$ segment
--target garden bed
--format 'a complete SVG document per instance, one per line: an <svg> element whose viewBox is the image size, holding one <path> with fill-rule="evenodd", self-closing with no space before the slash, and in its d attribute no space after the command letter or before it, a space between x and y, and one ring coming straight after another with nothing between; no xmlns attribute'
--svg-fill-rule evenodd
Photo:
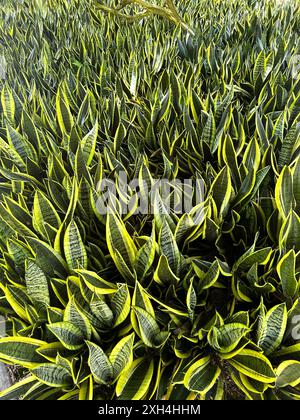
<svg viewBox="0 0 300 420"><path fill-rule="evenodd" d="M145 8L136 7L133 1L102 1L100 9L94 0L43 0L4 1L0 5L0 313L7 319L5 337L0 338L0 360L14 367L0 365L3 389L0 399L120 400L230 400L300 400L300 301L299 284L300 262L300 10L298 1L256 0L192 0L137 2ZM5 386L17 379L18 385L12 389Z"/></svg>

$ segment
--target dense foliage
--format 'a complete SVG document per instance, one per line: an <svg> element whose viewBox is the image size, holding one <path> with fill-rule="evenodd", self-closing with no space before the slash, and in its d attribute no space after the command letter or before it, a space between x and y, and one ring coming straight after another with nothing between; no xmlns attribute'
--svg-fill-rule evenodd
<svg viewBox="0 0 300 420"><path fill-rule="evenodd" d="M300 399L300 311L299 288L300 254L300 148L299 125L300 99L299 57L300 53L300 13L298 3L257 0L196 0L175 2L186 23L195 30L195 36L157 16L131 23L95 9L92 0L2 1L0 7L0 52L7 62L6 77L1 82L0 128L0 313L7 318L7 337L0 339L0 360L23 367L25 379L0 394L0 400L21 396L25 399ZM138 179L140 196L158 179L194 181L188 196L196 198L195 181L201 181L203 195L188 213L176 213L177 191L175 187L170 192L173 211L167 212L159 190L154 196L152 213L137 213L137 190L119 191L114 211L107 215L99 212L100 182L105 177L117 185L121 171L129 180ZM133 210L125 214L119 210L133 201ZM193 217L200 212L198 224Z"/></svg>

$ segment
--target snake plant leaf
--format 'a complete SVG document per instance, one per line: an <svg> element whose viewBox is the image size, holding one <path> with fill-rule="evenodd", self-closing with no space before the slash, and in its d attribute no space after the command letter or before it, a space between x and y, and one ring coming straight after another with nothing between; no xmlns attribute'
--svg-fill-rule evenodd
<svg viewBox="0 0 300 420"><path fill-rule="evenodd" d="M242 324L247 327L249 327L250 322L249 317L249 313L246 311L241 311L232 315L231 317L227 318L227 322L233 323L237 323Z"/></svg>
<svg viewBox="0 0 300 420"><path fill-rule="evenodd" d="M80 310L89 320L92 326L93 332L94 334L96 329L105 329L112 326L113 315L109 307L105 303L105 302L98 298L93 298L90 304L83 298L79 299L75 298L75 301Z"/></svg>
<svg viewBox="0 0 300 420"><path fill-rule="evenodd" d="M295 360L288 360L281 363L276 370L276 376L277 374L276 383L275 381L276 387L280 388L290 386L294 387L298 385L300 382L300 362Z"/></svg>
<svg viewBox="0 0 300 420"><path fill-rule="evenodd" d="M109 325L111 325L111 320L113 319L113 315L110 309L106 303L101 299L97 296L93 295L89 303L86 299L81 292L79 285L76 285L69 279L67 287L69 288L69 294L70 298L73 296L76 304L79 309L89 320L93 328L101 329L107 324L109 319ZM74 278L77 280L78 280L78 278Z"/></svg>
<svg viewBox="0 0 300 420"><path fill-rule="evenodd" d="M130 314L131 304L131 298L128 286L125 284L119 284L118 289L114 294L111 300L111 305L112 311L114 315L114 327L115 327L123 323L129 315Z"/></svg>
<svg viewBox="0 0 300 420"><path fill-rule="evenodd" d="M135 260L134 267L138 277L141 279L145 276L150 269L154 261L156 251L155 228L153 224L153 226L151 236L147 239L146 243L139 249Z"/></svg>
<svg viewBox="0 0 300 420"><path fill-rule="evenodd" d="M52 228L58 229L61 223L61 220L58 214L50 200L40 191L36 191L35 198L34 196L33 215L32 221L34 229L37 231L44 237L42 238L48 239L49 231L50 230L46 228L46 224L49 224Z"/></svg>
<svg viewBox="0 0 300 420"><path fill-rule="evenodd" d="M175 232L176 226L165 205L163 202L159 192L157 188L156 190L155 188L154 193L152 192L153 211L155 224L158 232L160 231L165 220L166 220L172 232Z"/></svg>
<svg viewBox="0 0 300 420"><path fill-rule="evenodd" d="M284 249L289 250L296 246L298 250L300 239L300 218L297 213L293 209L289 214L282 225L279 235L279 246L280 250Z"/></svg>
<svg viewBox="0 0 300 420"><path fill-rule="evenodd" d="M247 376L260 382L267 383L271 383L275 382L276 375L270 362L264 355L254 350L242 349L237 355L227 361L240 372Z"/></svg>
<svg viewBox="0 0 300 420"><path fill-rule="evenodd" d="M58 322L63 320L63 312L65 311L59 308L53 307L48 307L47 310L47 316L49 323Z"/></svg>
<svg viewBox="0 0 300 420"><path fill-rule="evenodd" d="M8 225L13 229L18 229L18 232L23 236L30 236L34 237L36 236L34 232L30 229L23 223L12 213L10 209L6 208L3 203L0 203L0 216L4 221Z"/></svg>
<svg viewBox="0 0 300 420"><path fill-rule="evenodd" d="M197 303L197 295L193 286L193 279L192 279L189 286L186 299L189 316L193 323L195 310Z"/></svg>
<svg viewBox="0 0 300 420"><path fill-rule="evenodd" d="M3 111L5 116L9 121L13 122L15 118L15 107L16 109L14 98L11 90L8 86L4 86L1 92L1 103Z"/></svg>
<svg viewBox="0 0 300 420"><path fill-rule="evenodd" d="M116 248L114 256L115 260L115 264L123 278L127 281L132 285L133 285L136 278L136 274L134 270L135 269L130 269L130 268L125 262L119 251Z"/></svg>
<svg viewBox="0 0 300 420"><path fill-rule="evenodd" d="M143 342L149 347L157 348L162 346L167 339L170 334L166 331L161 331L159 326L156 321L154 317L142 308L138 307L133 307L133 310L136 316L139 327L139 329Z"/></svg>
<svg viewBox="0 0 300 420"><path fill-rule="evenodd" d="M241 178L239 168L238 169L237 155L234 146L233 142L230 136L226 136L223 147L222 153L222 157L227 166L230 167L232 177L235 183L239 188L241 183ZM252 156L252 152L249 151L249 159L253 159ZM244 156L243 160L244 158L245 160L245 154Z"/></svg>
<svg viewBox="0 0 300 420"><path fill-rule="evenodd" d="M256 380L245 375L241 373L239 373L239 376L242 383L246 389L252 393L257 394L263 394L268 388L268 384L263 383Z"/></svg>
<svg viewBox="0 0 300 420"><path fill-rule="evenodd" d="M68 298L67 299L66 281L64 280L52 278L50 281L50 284L53 291L56 297L63 306L65 306L67 302Z"/></svg>
<svg viewBox="0 0 300 420"><path fill-rule="evenodd" d="M261 159L260 149L257 141L254 137L249 143L246 149L245 153L243 157L243 162L248 171L250 171L253 167L254 171L257 171L259 167Z"/></svg>
<svg viewBox="0 0 300 420"><path fill-rule="evenodd" d="M126 134L126 130L123 124L121 123L120 123L116 131L114 139L114 153L116 154L119 150L123 141L125 140Z"/></svg>
<svg viewBox="0 0 300 420"><path fill-rule="evenodd" d="M170 269L176 274L178 274L179 266L180 266L181 256L174 236L165 218L159 234L159 245L163 256L165 256L168 262Z"/></svg>
<svg viewBox="0 0 300 420"><path fill-rule="evenodd" d="M73 181L71 187L70 185L71 191L68 195L69 201L69 205L68 205L64 220L65 224L70 223L74 216L75 211L78 204L79 198L79 186L77 181L75 177L74 177Z"/></svg>
<svg viewBox="0 0 300 420"><path fill-rule="evenodd" d="M204 290L209 288L214 285L218 278L220 273L220 270L218 261L216 259L210 266L207 272L206 273L201 270L196 263L193 263L193 268L195 272L196 276L198 276L200 280L200 284L201 290Z"/></svg>
<svg viewBox="0 0 300 420"><path fill-rule="evenodd" d="M261 51L257 57L255 63L253 71L253 78L254 82L256 82L258 78L259 75L264 75L266 69L265 62L265 51Z"/></svg>
<svg viewBox="0 0 300 420"><path fill-rule="evenodd" d="M60 88L57 93L56 98L56 106L57 118L60 129L62 133L70 133L72 128L74 124L74 120L72 114L70 110L70 106L67 97L63 93L62 89Z"/></svg>
<svg viewBox="0 0 300 420"><path fill-rule="evenodd" d="M276 121L276 122L273 129L273 133L274 135L279 137L282 141L284 136L285 117L285 113L283 112L282 112Z"/></svg>
<svg viewBox="0 0 300 420"><path fill-rule="evenodd" d="M14 363L30 369L45 361L43 357L36 352L37 349L46 343L40 340L35 339L27 337L6 337L4 338L0 338L0 359L6 363L10 364Z"/></svg>
<svg viewBox="0 0 300 420"><path fill-rule="evenodd" d="M129 368L133 361L133 347L135 335L134 332L128 336L120 340L112 350L109 356L109 359L112 365L113 369L113 377L118 378L121 373Z"/></svg>
<svg viewBox="0 0 300 420"><path fill-rule="evenodd" d="M67 356L71 355L77 351L73 352L65 348L61 342L57 341L49 343L43 345L36 350L38 354L48 361L53 362L55 362L58 354L62 356Z"/></svg>
<svg viewBox="0 0 300 420"><path fill-rule="evenodd" d="M91 374L89 377L80 384L79 394L78 396L78 400L93 400L94 393L94 389L93 378Z"/></svg>
<svg viewBox="0 0 300 420"><path fill-rule="evenodd" d="M8 240L13 238L15 236L15 232L13 228L10 227L8 223L5 222L1 216L0 217L0 231L3 242L7 242Z"/></svg>
<svg viewBox="0 0 300 420"><path fill-rule="evenodd" d="M232 352L239 343L242 338L249 332L249 328L242 324L236 323L228 323L230 324L225 324L218 327L213 326L210 330L207 337L209 344L217 351L221 353L228 353Z"/></svg>
<svg viewBox="0 0 300 420"><path fill-rule="evenodd" d="M55 361L55 363L66 368L71 374L74 373L74 364L70 360L65 357L64 357L59 354L57 354Z"/></svg>
<svg viewBox="0 0 300 420"><path fill-rule="evenodd" d="M86 203L83 200L82 204L85 208L85 204L89 204L88 195L88 194L85 190L87 183L88 185L92 184L91 178L86 164L84 158L81 148L78 148L76 154L75 153L74 166L74 171L76 175L79 179L80 180L79 189L79 202L81 203L81 199L83 196ZM87 209L89 208L87 205Z"/></svg>
<svg viewBox="0 0 300 420"><path fill-rule="evenodd" d="M295 163L295 165L293 171L293 192L296 203L296 207L295 210L299 212L300 208L300 158L299 156Z"/></svg>
<svg viewBox="0 0 300 420"><path fill-rule="evenodd" d="M264 352L264 354L268 355L274 352L280 345L283 339L286 328L287 322L287 310L285 304L279 304L269 310L264 318L262 323L260 326L258 345Z"/></svg>
<svg viewBox="0 0 300 420"><path fill-rule="evenodd" d="M95 273L95 272L83 269L75 269L77 270L73 270L80 276L88 288L93 292L100 294L100 295L109 294L115 293L118 287L114 284L105 280Z"/></svg>
<svg viewBox="0 0 300 420"><path fill-rule="evenodd" d="M36 383L36 379L31 375L27 377L26 378L16 382L16 383L11 386L0 392L0 400L8 400L19 399Z"/></svg>
<svg viewBox="0 0 300 420"><path fill-rule="evenodd" d="M138 174L138 178L139 192L141 199L146 201L149 196L149 194L154 183L154 181L150 171L146 162L143 162L141 166Z"/></svg>
<svg viewBox="0 0 300 420"><path fill-rule="evenodd" d="M22 114L22 121L21 125L23 130L26 134L35 148L35 150L39 151L42 150L42 145L41 143L39 134L33 120L32 119L25 109L23 109Z"/></svg>
<svg viewBox="0 0 300 420"><path fill-rule="evenodd" d="M44 271L46 275L53 276L57 275L65 276L67 271L67 265L66 263L59 253L54 250L50 245L43 241L36 238L30 237L25 238L29 244L33 249L36 255L35 263Z"/></svg>
<svg viewBox="0 0 300 420"><path fill-rule="evenodd" d="M84 336L82 330L76 325L68 321L64 321L62 322L58 322L46 325L47 327L58 339L64 346L66 348L70 350L75 350L79 349L83 346L84 342Z"/></svg>
<svg viewBox="0 0 300 420"><path fill-rule="evenodd" d="M23 242L16 239L9 239L7 242L6 246L9 253L16 266L20 267L20 269L23 273L23 266L25 269L25 261L28 259L33 257L33 256L29 250Z"/></svg>
<svg viewBox="0 0 300 420"><path fill-rule="evenodd" d="M32 219L31 216L27 210L24 205L21 205L16 201L8 197L7 196L4 200L5 205L7 210L17 218L23 225L31 227L31 223Z"/></svg>
<svg viewBox="0 0 300 420"><path fill-rule="evenodd" d="M263 168L258 170L255 176L254 178L253 176L252 182L254 179L254 183L252 191L250 191L250 194L245 197L242 201L242 207L244 208L255 196L259 190L261 186L267 177L268 174L270 170L270 166L267 166Z"/></svg>
<svg viewBox="0 0 300 420"><path fill-rule="evenodd" d="M0 167L0 172L3 176L5 178L12 181L23 182L25 182L31 184L35 188L39 188L44 189L43 184L42 184L34 177L28 174L29 173L20 172L16 166L13 166L12 170L7 170L2 167L1 169ZM0 139L0 144L1 142L1 137ZM1 144L0 147L1 149Z"/></svg>
<svg viewBox="0 0 300 420"><path fill-rule="evenodd" d="M218 378L222 370L216 365L214 365L212 359L208 356L203 358L202 358L190 366L186 373L184 377L184 386L191 391L198 392L202 394L206 394L214 385Z"/></svg>
<svg viewBox="0 0 300 420"><path fill-rule="evenodd" d="M284 167L280 174L276 184L275 191L275 197L277 208L282 218L285 219L288 215L292 209L293 199L293 190L292 175L291 171L289 167Z"/></svg>
<svg viewBox="0 0 300 420"><path fill-rule="evenodd" d="M299 358L300 352L300 345L299 343L288 346L284 346L280 349L276 351L272 354L272 358L275 360L283 361L288 360L296 360Z"/></svg>
<svg viewBox="0 0 300 420"><path fill-rule="evenodd" d="M72 384L72 378L69 372L65 367L51 363L45 363L31 369L31 373L40 381L48 386L61 388L62 387L66 387Z"/></svg>
<svg viewBox="0 0 300 420"><path fill-rule="evenodd" d="M176 276L174 272L171 270L168 259L165 255L161 255L159 259L154 275L154 280L159 284L175 284L179 282L180 278Z"/></svg>
<svg viewBox="0 0 300 420"><path fill-rule="evenodd" d="M116 394L119 400L139 400L143 399L149 390L149 387L153 376L154 370L154 362L151 358L150 361L147 357L143 357L135 360L131 365L126 371L122 373L118 380L116 387Z"/></svg>
<svg viewBox="0 0 300 420"><path fill-rule="evenodd" d="M44 399L51 398L51 397L55 398L55 393L58 398L60 394L61 396L61 392L59 388L55 387L49 389L49 385L47 385L37 380L37 383L34 385L23 395L22 400L27 400Z"/></svg>
<svg viewBox="0 0 300 420"><path fill-rule="evenodd" d="M245 261L246 261L246 265L245 266L249 268L259 261L264 262L268 256L270 252L271 249L269 248L264 249L262 253L259 252L256 257L253 260L252 257L253 253L254 255L257 240L258 236L256 235L253 243L243 255L238 259L234 265L234 268L238 268Z"/></svg>
<svg viewBox="0 0 300 420"><path fill-rule="evenodd" d="M177 315L180 317L188 318L189 316L187 311L183 311L173 306L171 306L165 303L153 296L148 293L148 296L152 298L150 299L154 301L157 303L163 308L170 313Z"/></svg>
<svg viewBox="0 0 300 420"><path fill-rule="evenodd" d="M20 287L9 285L5 287L1 286L5 295L5 297L8 303L13 309L18 316L22 319L26 321L28 321L28 315L26 310L26 306L30 303L29 299L24 290Z"/></svg>
<svg viewBox="0 0 300 420"><path fill-rule="evenodd" d="M256 184L256 180L257 176L256 171L252 168L251 168L248 173L242 181L242 183L240 189L238 190L236 195L232 201L232 206L234 207L238 206L242 206L249 198L253 193L254 188Z"/></svg>
<svg viewBox="0 0 300 420"><path fill-rule="evenodd" d="M255 264L266 265L269 261L271 257L272 253L272 248L268 247L252 252L254 253L248 254L244 254L238 261L236 265L237 268L241 270L245 270L250 268L251 267Z"/></svg>
<svg viewBox="0 0 300 420"><path fill-rule="evenodd" d="M97 120L95 124L88 134L82 139L81 143L81 147L82 153L87 167L88 166L92 163L93 158L95 154L99 125Z"/></svg>
<svg viewBox="0 0 300 420"><path fill-rule="evenodd" d="M7 138L11 147L13 147L24 163L26 162L27 158L31 158L34 162L38 160L37 154L33 146L26 140L24 136L23 136L9 124L8 123L6 127L7 131Z"/></svg>
<svg viewBox="0 0 300 420"><path fill-rule="evenodd" d="M167 367L165 369L162 365L162 362L160 361L157 367L157 374L155 380L155 382L153 386L151 394L149 394L149 398L150 400L154 398L159 399L163 397L164 390L165 390L168 385L169 381L169 374L171 370L169 366L169 370Z"/></svg>
<svg viewBox="0 0 300 420"><path fill-rule="evenodd" d="M139 282L136 282L135 288L132 300L132 306L136 306L143 309L147 312L154 318L155 318L155 312L149 296L146 291Z"/></svg>
<svg viewBox="0 0 300 420"><path fill-rule="evenodd" d="M295 271L296 267L296 256L294 250L291 250L285 254L277 264L277 272L281 282L281 285L284 296L292 298L294 297L298 288L298 283L296 279L296 275Z"/></svg>
<svg viewBox="0 0 300 420"><path fill-rule="evenodd" d="M216 125L214 117L212 113L209 113L207 117L207 120L203 129L202 136L202 140L208 144L211 149L213 149L215 140L216 130Z"/></svg>
<svg viewBox="0 0 300 420"><path fill-rule="evenodd" d="M111 327L113 324L114 319L114 315L111 309L107 304L104 299L97 296L98 295L93 295L93 296L90 302L90 309L91 311L102 324L107 327Z"/></svg>
<svg viewBox="0 0 300 420"><path fill-rule="evenodd" d="M91 99L93 95L91 91L89 89L86 93L84 98L80 106L77 117L77 123L83 126L89 115L91 111Z"/></svg>
<svg viewBox="0 0 300 420"><path fill-rule="evenodd" d="M133 268L137 252L136 247L123 222L119 217L112 213L107 215L106 231L107 243L108 248L111 256L118 268L121 274L125 272L124 271L117 256L117 251L123 259L125 263L129 268Z"/></svg>
<svg viewBox="0 0 300 420"><path fill-rule="evenodd" d="M211 189L212 196L216 204L220 217L223 218L227 210L231 196L231 187L232 189L231 181L231 177L229 168L226 165L219 173L212 184Z"/></svg>
<svg viewBox="0 0 300 420"><path fill-rule="evenodd" d="M90 340L92 332L92 329L91 324L89 320L85 315L78 307L75 302L74 298L71 298L66 307L64 312L63 321L73 323L82 331L83 336L86 340Z"/></svg>
<svg viewBox="0 0 300 420"><path fill-rule="evenodd" d="M28 260L26 266L26 271L25 275L26 285L28 295L33 301L38 303L45 307L50 306L50 298L48 282L47 278L42 270L32 260Z"/></svg>
<svg viewBox="0 0 300 420"><path fill-rule="evenodd" d="M109 359L102 349L102 348L94 343L87 341L86 343L88 347L89 351L89 358L88 362L92 373L97 383L102 384L107 384L112 381L113 375L113 367Z"/></svg>
<svg viewBox="0 0 300 420"><path fill-rule="evenodd" d="M294 123L289 129L285 136L283 140L282 145L279 156L278 163L280 167L284 167L282 166L287 165L290 163L293 152L297 145L297 141L299 137L299 128L298 128L296 123Z"/></svg>
<svg viewBox="0 0 300 420"><path fill-rule="evenodd" d="M25 172L26 172L26 166L24 161L20 156L16 150L7 143L0 137L0 148L1 152L5 154L19 169ZM5 168L1 168L4 170L5 170Z"/></svg>
<svg viewBox="0 0 300 420"><path fill-rule="evenodd" d="M73 391L67 392L62 396L57 398L57 400L79 400L79 390L75 390ZM53 396L52 391L50 397ZM46 397L45 399L47 399Z"/></svg>
<svg viewBox="0 0 300 420"><path fill-rule="evenodd" d="M79 268L83 269L87 269L87 253L83 241L76 223L72 220L68 226L65 233L64 240L64 252L68 266L70 270L74 270Z"/></svg>
<svg viewBox="0 0 300 420"><path fill-rule="evenodd" d="M176 241L179 245L184 239L184 244L187 245L191 242L197 239L202 233L202 225L205 221L207 209L205 201L196 206L192 208L188 215L186 213L180 218L178 222L174 233Z"/></svg>

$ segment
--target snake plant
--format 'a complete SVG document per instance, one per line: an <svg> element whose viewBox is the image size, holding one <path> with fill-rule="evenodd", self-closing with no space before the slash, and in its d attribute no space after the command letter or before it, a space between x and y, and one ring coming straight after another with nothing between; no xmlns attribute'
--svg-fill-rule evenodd
<svg viewBox="0 0 300 420"><path fill-rule="evenodd" d="M283 5L275 0L180 0L168 3L167 20L155 15L150 19L135 20L135 13L149 13L148 2L122 1L127 10L116 14L99 12L93 0L61 0L6 2L0 4L0 55L5 58L6 72L0 83L0 315L6 319L6 335L0 339L0 361L20 367L24 378L0 394L0 399L111 400L230 400L300 400L300 303L299 284L300 262L300 151L299 3L291 1ZM102 5L114 10L120 3L102 1ZM119 13L134 17L134 21L120 19ZM180 15L195 34L187 32ZM144 12L130 3L138 3L146 8ZM187 198L190 207L178 209ZM170 12L176 13L176 26Z"/></svg>

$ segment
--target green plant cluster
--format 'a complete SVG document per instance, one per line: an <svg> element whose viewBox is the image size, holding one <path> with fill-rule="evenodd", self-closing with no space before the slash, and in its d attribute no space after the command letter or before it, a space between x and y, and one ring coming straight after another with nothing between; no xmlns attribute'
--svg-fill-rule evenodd
<svg viewBox="0 0 300 420"><path fill-rule="evenodd" d="M196 0L175 2L182 17L195 32L194 36L161 17L150 17L131 23L96 10L92 0L28 0L0 3L0 55L6 56L6 79L0 80L0 313L7 318L7 336L0 339L0 360L26 369L24 379L0 394L0 399L153 399L259 400L300 399L300 310L299 287L300 257L300 139L299 135L300 93L299 63L300 45L300 11L297 2L280 3L270 0ZM158 179L202 181L203 196L188 213L176 213L177 188L169 193L173 211L167 212L159 190L155 195L152 213L137 214L136 190L120 191L114 213L102 214L96 204L103 194L98 185L105 177L117 185L120 172L126 172L128 180L139 179L140 195ZM134 200L133 210L124 215L119 209ZM193 217L201 212L201 220L195 225ZM195 198L195 187L188 196Z"/></svg>

